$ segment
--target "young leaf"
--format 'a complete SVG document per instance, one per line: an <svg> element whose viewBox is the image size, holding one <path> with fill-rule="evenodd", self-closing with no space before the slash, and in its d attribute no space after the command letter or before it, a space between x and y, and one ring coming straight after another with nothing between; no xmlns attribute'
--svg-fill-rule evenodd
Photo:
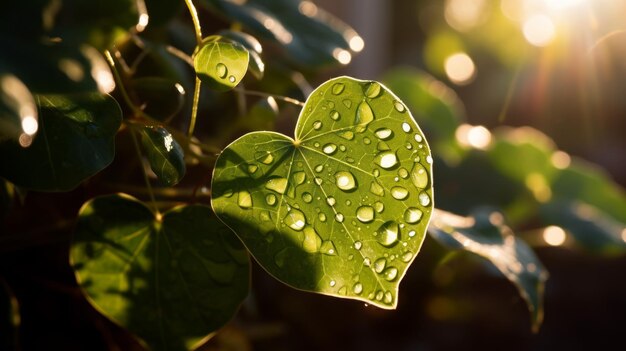
<svg viewBox="0 0 626 351"><path fill-rule="evenodd" d="M260 37L273 40L284 47L288 52L298 63L313 67L339 63L346 64L351 60L351 53L358 52L363 49L364 42L355 30L340 20L309 1L289 0L251 0L243 2L235 2L227 0L204 0L200 2L207 5L212 9L234 21L241 23L254 34Z"/></svg>
<svg viewBox="0 0 626 351"><path fill-rule="evenodd" d="M3 156L0 160L0 175L18 186L39 191L65 191L73 189L81 182L109 165L114 156L114 137L121 123L121 111L117 103L111 96L98 93L84 93L69 95L35 95L39 117L38 131L34 139L0 142L0 152Z"/></svg>
<svg viewBox="0 0 626 351"><path fill-rule="evenodd" d="M340 77L324 83L311 94L301 112L295 131L295 140L281 134L270 132L256 132L245 135L228 146L218 158L213 176L212 191L212 205L218 217L237 233L257 261L272 275L292 287L323 294L360 300L387 309L396 308L399 282L421 247L433 207L430 151L423 135L403 103L388 89L376 82Z"/></svg>
<svg viewBox="0 0 626 351"><path fill-rule="evenodd" d="M262 52L262 47L259 41L254 37L244 32L228 30L221 30L218 34L242 45L248 50L250 57L248 69L258 80L263 78L265 69L265 65L260 55Z"/></svg>
<svg viewBox="0 0 626 351"><path fill-rule="evenodd" d="M194 55L194 66L198 77L212 88L218 91L226 91L231 89L238 85L245 75L247 71L249 60L249 52L240 43L222 41L218 38L208 38Z"/></svg>
<svg viewBox="0 0 626 351"><path fill-rule="evenodd" d="M164 184L168 186L172 186L178 183L184 175L186 170L184 159L184 153L182 148L169 132L164 127L156 127L146 126L141 129L141 139L143 148L147 155L147 157L153 171Z"/></svg>
<svg viewBox="0 0 626 351"><path fill-rule="evenodd" d="M249 290L249 260L244 248L231 231L216 219L209 207L197 205L179 207L165 213L162 218L156 218L144 204L126 195L112 195L92 199L81 208L71 251L71 260L78 282L96 309L145 341L152 350L188 350L225 324L237 310Z"/></svg>
<svg viewBox="0 0 626 351"><path fill-rule="evenodd" d="M490 261L506 278L514 284L526 302L530 312L533 330L537 331L543 321L543 293L548 274L544 267L527 244L515 237L511 230L503 222L502 215L496 212L480 212L472 217L463 217L440 210L435 210L428 231L435 239L448 248L468 251L483 257Z"/></svg>

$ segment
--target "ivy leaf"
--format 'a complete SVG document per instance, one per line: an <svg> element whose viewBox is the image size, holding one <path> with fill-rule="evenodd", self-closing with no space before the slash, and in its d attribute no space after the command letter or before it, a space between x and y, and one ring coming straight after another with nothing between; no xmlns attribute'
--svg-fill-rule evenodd
<svg viewBox="0 0 626 351"><path fill-rule="evenodd" d="M168 186L172 186L176 184L181 180L185 173L186 169L184 161L184 153L182 148L169 132L164 127L158 127L146 126L141 129L141 137L143 149L145 151L152 170L163 183Z"/></svg>
<svg viewBox="0 0 626 351"><path fill-rule="evenodd" d="M71 251L71 260L78 282L96 309L145 341L152 350L188 350L225 324L237 310L249 290L249 260L244 248L231 231L218 221L208 207L197 205L179 207L166 212L161 218L157 217L141 202L126 195L117 194L96 198L88 202L81 208Z"/></svg>
<svg viewBox="0 0 626 351"><path fill-rule="evenodd" d="M223 41L218 37L209 37L197 51L194 56L194 66L198 77L212 88L218 91L225 91L230 90L236 86L243 78L246 74L249 60L249 53L241 44L234 42L227 42Z"/></svg>
<svg viewBox="0 0 626 351"><path fill-rule="evenodd" d="M448 248L468 251L483 257L490 261L506 278L514 284L526 302L531 314L531 320L534 331L538 331L543 319L543 292L548 273L530 247L514 235L510 228L506 226L500 213L483 211L477 213L471 217L463 217L440 210L435 210L428 232L439 242Z"/></svg>
<svg viewBox="0 0 626 351"><path fill-rule="evenodd" d="M273 40L284 47L287 51L298 63L311 67L317 67L330 64L341 63L345 64L351 60L351 53L358 52L363 49L363 41L356 31L340 20L309 1L289 0L249 0L244 2L228 0L203 0L202 2L215 11L235 22L240 22L254 34L261 38Z"/></svg>
<svg viewBox="0 0 626 351"><path fill-rule="evenodd" d="M396 307L399 282L421 247L432 210L432 187L430 151L422 133L403 103L389 90L376 82L340 77L324 83L311 94L301 112L295 131L295 140L281 134L270 132L256 132L245 135L228 146L218 158L213 176L212 204L217 216L235 231L258 262L276 278L293 287L328 295L361 300L382 308L391 309Z"/></svg>
<svg viewBox="0 0 626 351"><path fill-rule="evenodd" d="M0 152L3 156L0 160L0 175L18 186L29 189L44 191L67 191L73 189L81 182L109 165L114 156L114 137L121 123L121 111L116 101L110 96L97 93L85 93L69 95L36 95L39 119L37 135L32 139L0 142Z"/></svg>

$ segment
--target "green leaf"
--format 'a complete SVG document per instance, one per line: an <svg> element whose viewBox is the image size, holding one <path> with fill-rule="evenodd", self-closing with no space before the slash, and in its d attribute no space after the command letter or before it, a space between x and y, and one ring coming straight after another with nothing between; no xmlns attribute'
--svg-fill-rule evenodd
<svg viewBox="0 0 626 351"><path fill-rule="evenodd" d="M184 153L182 148L169 132L165 128L161 127L146 126L141 129L141 135L142 145L152 169L162 183L168 186L172 186L178 183L184 175L186 170L184 159Z"/></svg>
<svg viewBox="0 0 626 351"><path fill-rule="evenodd" d="M247 71L249 59L249 53L241 44L237 43L220 41L220 38L207 38L203 44L194 55L194 66L198 77L212 88L218 91L225 91L230 90L240 83Z"/></svg>
<svg viewBox="0 0 626 351"><path fill-rule="evenodd" d="M383 80L407 105L415 114L415 118L423 127L438 155L448 160L457 160L461 155L461 151L455 137L456 130L465 119L464 107L454 91L441 82L421 70L410 68L397 68L387 73Z"/></svg>
<svg viewBox="0 0 626 351"><path fill-rule="evenodd" d="M138 100L138 105L142 106L143 112L160 121L168 121L178 113L183 108L185 101L185 89L178 83L169 79L160 77L142 77L131 80L131 87Z"/></svg>
<svg viewBox="0 0 626 351"><path fill-rule="evenodd" d="M263 78L265 70L265 65L260 55L262 52L262 47L259 41L254 37L244 32L228 30L221 30L218 34L233 41L241 44L248 50L250 57L248 68L249 71L259 80Z"/></svg>
<svg viewBox="0 0 626 351"><path fill-rule="evenodd" d="M38 119L36 107L34 99L27 87L18 78L11 74L0 74L0 142L5 139L11 139L18 140L23 133L27 136L35 134L36 130L33 130L33 126L38 124Z"/></svg>
<svg viewBox="0 0 626 351"><path fill-rule="evenodd" d="M27 138L19 142L7 141L0 143L0 152L3 156L0 160L0 175L18 186L29 189L44 191L67 191L73 189L81 182L109 165L114 156L114 137L121 123L121 111L116 101L110 96L97 93L85 93L70 95L36 95L39 119L38 132L33 139Z"/></svg>
<svg viewBox="0 0 626 351"><path fill-rule="evenodd" d="M293 59L306 66L315 67L331 64L341 63L346 64L351 60L352 53L361 51L363 47L363 41L354 30L339 19L308 1L290 0L250 0L243 2L238 2L226 0L204 0L200 2L205 4L211 9L235 22L240 22L252 33L259 37L272 40L283 46Z"/></svg>
<svg viewBox="0 0 626 351"><path fill-rule="evenodd" d="M71 249L71 260L79 284L93 305L106 316L144 340L152 350L188 350L229 321L247 294L249 287L249 261L245 249L228 228L218 221L208 207L197 205L178 207L163 214L162 218L156 217L144 204L126 195L111 195L92 199L81 208Z"/></svg>
<svg viewBox="0 0 626 351"><path fill-rule="evenodd" d="M440 210L435 210L428 231L442 245L452 249L468 251L483 257L490 261L506 278L514 284L526 302L530 311L533 330L537 331L543 321L543 292L548 273L530 247L514 235L510 228L505 225L501 214L497 212L483 211L477 213L471 217L463 217Z"/></svg>
<svg viewBox="0 0 626 351"><path fill-rule="evenodd" d="M301 112L295 131L295 140L281 134L270 132L256 132L245 135L228 146L218 158L213 176L212 191L212 205L219 218L235 231L259 263L276 278L293 287L328 295L361 300L385 309L396 308L399 282L421 247L433 207L430 151L422 133L403 103L388 89L376 82L356 80L347 76L329 80L312 92Z"/></svg>

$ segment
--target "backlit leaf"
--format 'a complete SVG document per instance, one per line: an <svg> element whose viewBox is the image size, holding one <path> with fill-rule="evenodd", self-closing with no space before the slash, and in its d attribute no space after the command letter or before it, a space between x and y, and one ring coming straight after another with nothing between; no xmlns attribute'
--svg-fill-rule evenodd
<svg viewBox="0 0 626 351"><path fill-rule="evenodd" d="M110 195L91 200L81 208L71 249L71 260L79 284L93 305L106 316L144 340L152 350L189 350L229 321L247 294L249 287L249 260L244 248L231 231L216 219L209 207L197 205L178 207L167 212L159 219L142 203L126 195Z"/></svg>
<svg viewBox="0 0 626 351"><path fill-rule="evenodd" d="M548 273L534 253L527 244L516 237L508 226L504 224L502 215L497 212L478 212L472 217L463 217L440 210L435 210L428 231L435 239L448 248L468 251L483 257L490 261L505 277L515 285L521 295L525 300L531 314L531 320L534 330L538 330L543 320L543 292Z"/></svg>
<svg viewBox="0 0 626 351"><path fill-rule="evenodd" d="M218 217L237 233L257 261L276 278L293 287L329 295L360 300L387 309L396 308L399 283L421 247L433 207L430 151L422 133L404 104L380 83L341 77L325 82L311 94L301 112L295 131L295 140L281 134L270 132L254 132L241 137L226 148L216 162L212 186L212 205Z"/></svg>
<svg viewBox="0 0 626 351"><path fill-rule="evenodd" d="M208 38L199 49L194 56L194 65L196 73L201 80L212 88L218 91L226 91L232 89L241 82L247 71L249 59L249 53L241 44L234 42L229 42L223 41L218 38Z"/></svg>

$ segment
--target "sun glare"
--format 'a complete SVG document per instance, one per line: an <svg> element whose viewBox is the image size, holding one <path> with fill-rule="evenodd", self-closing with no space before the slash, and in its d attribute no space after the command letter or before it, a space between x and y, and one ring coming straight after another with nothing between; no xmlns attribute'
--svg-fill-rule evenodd
<svg viewBox="0 0 626 351"><path fill-rule="evenodd" d="M526 40L531 44L538 47L544 47L551 43L555 39L556 29L554 23L547 15L541 14L534 14L524 21L523 28L523 33Z"/></svg>
<svg viewBox="0 0 626 351"><path fill-rule="evenodd" d="M476 68L474 62L466 53L460 52L451 55L446 58L444 65L445 70L446 74L450 80L454 83L458 85L464 85L468 84L472 81L475 76L476 72Z"/></svg>

